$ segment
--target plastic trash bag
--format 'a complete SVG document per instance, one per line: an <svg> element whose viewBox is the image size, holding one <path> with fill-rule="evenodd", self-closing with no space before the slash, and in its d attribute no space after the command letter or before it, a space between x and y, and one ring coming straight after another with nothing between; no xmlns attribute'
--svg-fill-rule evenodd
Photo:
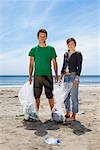
<svg viewBox="0 0 100 150"><path fill-rule="evenodd" d="M31 105L27 105L25 108L24 115L25 120L31 119L34 120L38 120L38 116L35 110L34 111L34 107L32 103Z"/></svg>
<svg viewBox="0 0 100 150"><path fill-rule="evenodd" d="M20 90L18 95L19 99L20 102L22 106L24 106L28 104L28 105L32 104L34 100L33 91L33 81L30 85L29 82L29 81L25 83Z"/></svg>
<svg viewBox="0 0 100 150"><path fill-rule="evenodd" d="M23 112L26 120L30 119L29 118L29 117L34 119L37 114L36 110L36 106L34 97L33 92L33 81L30 85L29 82L29 81L25 83L20 90L18 95L19 99L20 102L23 108Z"/></svg>
<svg viewBox="0 0 100 150"><path fill-rule="evenodd" d="M64 122L65 121L65 117L64 112L62 107L62 103L64 103L65 98L66 98L71 90L73 82L72 84L72 82L68 83L67 82L63 83L59 84L61 85L57 84L55 85L54 88L54 92L55 104L52 110L52 119L50 120L57 122Z"/></svg>
<svg viewBox="0 0 100 150"><path fill-rule="evenodd" d="M52 116L51 121L52 121L60 123L60 122L64 122L65 120L65 118L63 110L58 107L54 106L54 108L52 110L52 114L51 118Z"/></svg>

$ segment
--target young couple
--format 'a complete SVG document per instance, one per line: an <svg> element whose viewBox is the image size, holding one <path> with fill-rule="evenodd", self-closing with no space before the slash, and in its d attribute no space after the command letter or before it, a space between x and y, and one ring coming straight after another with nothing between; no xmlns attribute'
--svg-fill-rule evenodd
<svg viewBox="0 0 100 150"><path fill-rule="evenodd" d="M57 55L55 51L54 47L50 46L46 44L47 35L47 31L44 29L40 29L37 34L38 41L38 45L32 48L29 53L30 58L29 71L29 81L31 85L32 80L32 76L33 70L34 68L34 88L33 86L34 91L34 95L36 102L37 112L39 111L40 99L42 92L43 86L44 86L46 97L49 101L49 104L51 109L51 111L54 106L53 89L53 80L51 67L51 63L52 61L55 73L55 81L58 82L58 67L56 59ZM82 63L82 54L79 52L75 51L76 43L75 39L74 38L70 38L66 40L67 44L67 49L65 55L64 53L63 67L62 65L61 76L61 80L64 75L64 82L73 82L73 86L71 91L68 95L64 101L65 106L66 110L66 114L65 115L66 119L68 118L72 120L75 120L76 118L76 114L78 111L78 92L79 80L81 71ZM70 104L70 97L71 95L72 103L72 109L71 111Z"/></svg>

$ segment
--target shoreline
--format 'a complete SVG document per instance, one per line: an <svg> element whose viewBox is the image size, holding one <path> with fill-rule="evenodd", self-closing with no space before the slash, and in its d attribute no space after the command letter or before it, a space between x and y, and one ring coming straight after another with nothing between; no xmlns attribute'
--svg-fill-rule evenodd
<svg viewBox="0 0 100 150"><path fill-rule="evenodd" d="M0 88L20 88L25 84L21 85L0 85ZM87 86L92 87L100 87L100 84L96 84L92 83L94 84L79 84L79 87L89 87Z"/></svg>

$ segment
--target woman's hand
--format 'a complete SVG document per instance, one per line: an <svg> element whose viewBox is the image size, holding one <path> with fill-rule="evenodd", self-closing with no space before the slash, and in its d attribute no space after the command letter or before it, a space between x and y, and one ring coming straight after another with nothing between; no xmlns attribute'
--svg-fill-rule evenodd
<svg viewBox="0 0 100 150"><path fill-rule="evenodd" d="M73 83L73 87L77 87L78 85L79 80L78 82L78 80L74 80Z"/></svg>
<svg viewBox="0 0 100 150"><path fill-rule="evenodd" d="M76 76L73 82L73 86L76 87L78 86L79 78L79 76Z"/></svg>

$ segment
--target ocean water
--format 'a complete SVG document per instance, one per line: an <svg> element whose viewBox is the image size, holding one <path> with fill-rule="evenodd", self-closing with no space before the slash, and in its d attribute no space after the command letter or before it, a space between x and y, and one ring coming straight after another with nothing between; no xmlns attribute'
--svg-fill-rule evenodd
<svg viewBox="0 0 100 150"><path fill-rule="evenodd" d="M12 76L8 75L10 76L0 76L0 86L18 86L22 85L29 80L29 76L25 75L16 76ZM100 85L100 76L96 76L90 75L92 76L88 75L90 76L81 76L80 79L80 85Z"/></svg>

